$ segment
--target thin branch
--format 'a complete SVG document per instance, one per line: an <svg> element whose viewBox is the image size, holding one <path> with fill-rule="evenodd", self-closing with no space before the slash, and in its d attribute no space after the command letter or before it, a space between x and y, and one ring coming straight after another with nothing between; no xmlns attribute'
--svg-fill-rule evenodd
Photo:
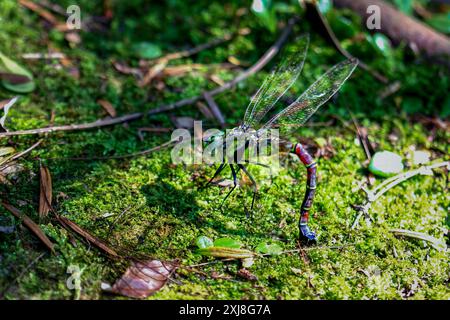
<svg viewBox="0 0 450 320"><path fill-rule="evenodd" d="M189 105L193 104L199 100L203 99L205 91L201 94L190 98L186 98L170 104L166 104L144 112L139 112L125 115L116 118L99 120L90 123L55 126L51 127L0 133L0 138L4 137L22 135L33 135L47 133L53 133L59 131L77 131L114 125L139 119L147 115L152 115L177 109ZM232 80L219 87L205 92L210 95L210 96L214 96L232 88L238 83L246 79L260 70L280 51L283 45L292 31L294 26L297 21L297 18L293 18L288 21L287 25L278 39L255 64Z"/></svg>
<svg viewBox="0 0 450 320"><path fill-rule="evenodd" d="M142 113L134 113L132 114L128 114L120 117L114 118L110 118L102 120L98 120L94 122L82 124L78 124L55 126L35 129L5 132L0 133L0 138L5 137L11 136L26 135L34 135L46 133L51 133L59 131L75 131L91 129L96 128L118 124L131 121L136 120L143 117L145 115Z"/></svg>
<svg viewBox="0 0 450 320"><path fill-rule="evenodd" d="M145 155L162 149L171 145L175 143L176 142L172 140L158 146L148 149L134 153L122 155L113 156L97 157L70 157L52 158L48 158L44 160L62 160L81 161L102 160L118 159L122 159L135 157Z"/></svg>
<svg viewBox="0 0 450 320"><path fill-rule="evenodd" d="M379 198L386 192L397 185L414 176L419 174L423 175L427 175L434 169L445 166L450 167L450 161L445 161L425 166L423 166L417 169L411 170L397 175L386 180L372 190L361 189L367 194L367 199L363 204L359 206L359 213L355 219L354 223L352 225L351 229L355 228L363 214L369 217L369 211L373 203Z"/></svg>
<svg viewBox="0 0 450 320"><path fill-rule="evenodd" d="M24 156L29 153L34 149L41 144L43 140L42 139L40 140L27 149L20 152L11 156L10 157L5 159L0 162L0 171L4 170L13 165L13 161L14 161Z"/></svg>
<svg viewBox="0 0 450 320"><path fill-rule="evenodd" d="M12 158L8 161L13 161L18 159L29 153L42 143L43 140L42 139L38 141L37 142L27 149L23 151L18 153L11 157Z"/></svg>

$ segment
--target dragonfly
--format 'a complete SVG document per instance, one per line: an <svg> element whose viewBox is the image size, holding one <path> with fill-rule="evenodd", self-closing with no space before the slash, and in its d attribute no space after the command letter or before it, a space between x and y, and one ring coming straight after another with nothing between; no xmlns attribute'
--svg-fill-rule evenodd
<svg viewBox="0 0 450 320"><path fill-rule="evenodd" d="M225 139L223 132L204 137L203 140L206 145L214 145L224 149L223 156L218 167L213 176L206 184L207 187L225 168L230 167L233 180L233 186L226 196L224 202L238 185L237 175L241 170L249 179L253 189L252 210L257 192L257 184L254 178L247 169L247 165L252 164L269 167L264 164L247 160L244 156L249 148L264 139L268 139L267 144L275 143L274 138L267 138L267 131L276 127L283 136L288 135L304 123L343 86L358 65L357 59L349 59L336 64L320 77L291 104L274 115L269 117L269 113L283 96L298 79L305 61L309 45L309 35L304 35L298 39L294 50L285 54L283 60L267 77L251 100L246 110L242 123L228 132ZM280 149L295 154L306 168L307 173L306 190L300 209L299 228L299 237L301 241L312 242L317 242L316 233L308 227L309 218L317 186L317 164L304 146L300 142L293 143L288 140L278 139ZM234 138L242 138L240 144L232 143ZM270 118L261 124L264 117ZM226 156L231 149L232 156Z"/></svg>

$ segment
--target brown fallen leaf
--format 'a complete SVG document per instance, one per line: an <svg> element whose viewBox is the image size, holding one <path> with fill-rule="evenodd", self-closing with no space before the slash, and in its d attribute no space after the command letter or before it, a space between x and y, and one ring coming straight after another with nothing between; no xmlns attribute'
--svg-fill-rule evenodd
<svg viewBox="0 0 450 320"><path fill-rule="evenodd" d="M210 80L212 81L220 86L221 86L225 85L225 81L224 81L217 75L213 74L209 76Z"/></svg>
<svg viewBox="0 0 450 320"><path fill-rule="evenodd" d="M51 209L52 199L52 180L50 172L48 167L41 165L40 170L40 187L39 210L39 215L41 219L47 217L48 213Z"/></svg>
<svg viewBox="0 0 450 320"><path fill-rule="evenodd" d="M78 234L97 247L113 257L119 257L119 254L114 251L114 250L110 248L104 243L100 240L88 232L84 230L75 223L65 217L58 215L56 217L63 227L71 230Z"/></svg>
<svg viewBox="0 0 450 320"><path fill-rule="evenodd" d="M45 245L50 251L54 252L54 245L48 238L39 226L27 216L21 212L16 208L8 203L2 202L3 207L13 214L17 218L22 220L22 223L30 229Z"/></svg>
<svg viewBox="0 0 450 320"><path fill-rule="evenodd" d="M241 268L237 273L237 275L245 279L252 281L257 281L258 279L257 277L248 270L244 268Z"/></svg>
<svg viewBox="0 0 450 320"><path fill-rule="evenodd" d="M161 62L156 64L149 69L144 76L144 78L139 82L139 86L143 87L144 86L148 85L152 80L162 72L167 65L167 61L166 60L162 60Z"/></svg>
<svg viewBox="0 0 450 320"><path fill-rule="evenodd" d="M117 115L117 113L115 109L112 104L108 101L106 100L100 99L96 102L112 117L116 117Z"/></svg>
<svg viewBox="0 0 450 320"><path fill-rule="evenodd" d="M160 290L166 283L169 278L170 274L174 271L175 267L174 265L166 262L162 262L158 260L150 260L148 261L132 262L132 264L126 271L120 279L116 281L112 287L106 286L104 290L129 297L136 298L145 298Z"/></svg>

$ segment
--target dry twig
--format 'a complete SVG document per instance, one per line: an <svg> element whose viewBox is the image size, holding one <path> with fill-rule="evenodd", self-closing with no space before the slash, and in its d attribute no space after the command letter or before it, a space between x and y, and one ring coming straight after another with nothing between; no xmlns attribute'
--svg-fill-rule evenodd
<svg viewBox="0 0 450 320"><path fill-rule="evenodd" d="M11 136L26 135L33 135L47 133L52 133L60 131L77 131L114 125L139 119L147 115L153 115L177 109L192 104L204 98L205 91L201 94L190 98L186 98L170 104L166 104L147 111L128 114L116 118L99 120L91 123L65 125L34 129L6 132L0 132L0 138ZM292 31L297 19L292 17L288 22L280 36L277 40L255 64L230 81L221 86L205 92L211 96L214 96L224 92L232 88L238 83L246 79L261 70L281 49L283 45Z"/></svg>

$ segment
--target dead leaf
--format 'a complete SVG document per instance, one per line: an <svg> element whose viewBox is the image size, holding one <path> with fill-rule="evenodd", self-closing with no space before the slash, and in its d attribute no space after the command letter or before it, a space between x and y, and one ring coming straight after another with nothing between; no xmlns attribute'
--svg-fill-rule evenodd
<svg viewBox="0 0 450 320"><path fill-rule="evenodd" d="M17 218L22 220L22 223L30 229L47 247L49 249L53 252L54 252L54 246L53 244L48 238L39 226L27 216L18 210L18 209L11 205L4 202L2 202L2 205Z"/></svg>
<svg viewBox="0 0 450 320"><path fill-rule="evenodd" d="M132 68L123 63L119 62L113 62L113 65L115 69L119 72L123 74L130 75L130 74L133 75L140 77L142 77L142 73L139 69L135 68Z"/></svg>
<svg viewBox="0 0 450 320"><path fill-rule="evenodd" d="M92 235L88 232L84 230L75 223L68 219L62 216L58 215L57 214L57 218L61 225L67 229L69 229L73 231L81 236L94 245L98 248L104 251L108 254L114 257L119 257L119 254L114 251L114 250L110 248L104 243L100 240Z"/></svg>
<svg viewBox="0 0 450 320"><path fill-rule="evenodd" d="M148 85L151 81L163 71L167 64L167 60L160 61L162 62L156 64L149 69L146 73L143 79L139 82L139 86L143 87L144 86Z"/></svg>
<svg viewBox="0 0 450 320"><path fill-rule="evenodd" d="M100 99L96 102L112 117L116 117L117 115L117 113L115 109L112 104L108 101L106 100Z"/></svg>
<svg viewBox="0 0 450 320"><path fill-rule="evenodd" d="M47 217L48 213L51 209L52 199L52 180L50 172L48 167L41 165L40 170L40 189L39 212L39 217L43 218Z"/></svg>
<svg viewBox="0 0 450 320"><path fill-rule="evenodd" d="M184 65L172 66L164 68L163 72L164 76L180 76L193 71L194 70L204 68L204 66L200 64L192 64L188 65Z"/></svg>
<svg viewBox="0 0 450 320"><path fill-rule="evenodd" d="M257 277L248 270L244 268L241 268L237 273L237 275L245 279L252 281L257 281L258 279Z"/></svg>
<svg viewBox="0 0 450 320"><path fill-rule="evenodd" d="M243 63L238 59L234 56L230 56L229 55L228 60L231 64L239 66L243 65ZM245 63L244 64L245 66Z"/></svg>
<svg viewBox="0 0 450 320"><path fill-rule="evenodd" d="M145 298L160 290L166 283L170 275L175 268L174 265L166 262L162 262L158 260L148 260L150 261L135 262L129 267L121 278L115 282L115 283L108 291L129 297L136 298Z"/></svg>
<svg viewBox="0 0 450 320"><path fill-rule="evenodd" d="M209 75L211 76L209 77L211 81L212 81L220 86L224 86L225 84L225 82L218 76L214 74L211 74L213 75Z"/></svg>

